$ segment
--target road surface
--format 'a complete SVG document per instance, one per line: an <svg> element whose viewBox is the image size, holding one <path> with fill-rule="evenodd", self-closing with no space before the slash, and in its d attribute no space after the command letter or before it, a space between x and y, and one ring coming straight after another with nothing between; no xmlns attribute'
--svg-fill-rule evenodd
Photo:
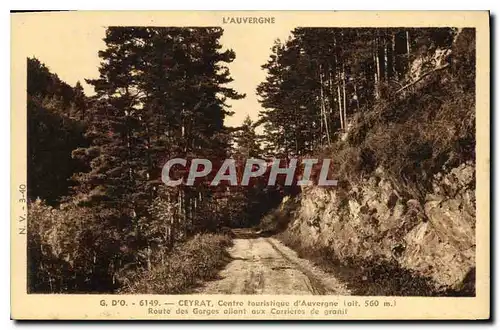
<svg viewBox="0 0 500 330"><path fill-rule="evenodd" d="M234 245L228 251L232 260L219 274L218 279L206 283L195 291L196 294L279 294L308 295L312 294L319 295L329 294L334 295L349 295L348 291L343 284L330 274L323 272L310 261L299 258L295 252L274 238L270 237L261 237L248 231L235 231Z"/></svg>

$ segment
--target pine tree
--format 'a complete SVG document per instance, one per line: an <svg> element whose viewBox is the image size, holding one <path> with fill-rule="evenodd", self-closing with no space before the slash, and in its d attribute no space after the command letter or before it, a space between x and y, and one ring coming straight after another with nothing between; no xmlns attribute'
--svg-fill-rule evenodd
<svg viewBox="0 0 500 330"><path fill-rule="evenodd" d="M58 76L50 72L47 67L35 58L29 58L27 62L27 113L28 157L27 161L28 171L28 196L30 200L41 199L52 205L56 205L70 192L70 188L73 183L70 179L75 172L86 170L83 165L70 157L73 149L88 146L89 141L84 136L85 124L73 116L72 110L75 104L86 101L86 97L83 93L79 94L69 85L60 80Z"/></svg>
<svg viewBox="0 0 500 330"><path fill-rule="evenodd" d="M251 119L249 115L247 115L241 126L237 128L234 134L234 141L236 145L235 152L233 153L244 159L253 158L257 158L261 157L262 151L259 142L259 138L255 130L255 125Z"/></svg>
<svg viewBox="0 0 500 330"><path fill-rule="evenodd" d="M267 63L261 67L267 71L266 80L257 87L263 109L260 113L259 123L262 123L266 131L266 144L269 151L279 154L296 155L307 153L332 142L348 130L354 113L368 109L376 102L392 98L405 83L413 78L408 75L411 61L417 56L423 59L422 54L432 54L437 47L449 47L454 34L453 29L447 28L413 29L391 28L297 28L292 31L292 37L284 42L276 41L272 49L272 53Z"/></svg>
<svg viewBox="0 0 500 330"><path fill-rule="evenodd" d="M214 157L225 158L229 151L229 134L223 124L225 116L229 114L225 100L244 97L224 85L232 80L225 64L234 60L235 54L230 50L222 52L218 41L222 34L222 28L158 28L132 27L128 28L111 28L107 30L105 40L107 48L99 54L104 61L100 69L100 79L87 81L94 86L97 94L93 102L89 135L95 143L91 148L78 150L74 154L90 162L92 169L89 173L81 173L77 178L80 183L76 199L84 205L115 209L131 218L131 224L142 217L149 217L151 204L159 194L161 168L168 158L179 157ZM182 187L169 192L163 197L170 200L176 199L180 209L179 214L190 228L198 226L193 219L197 206L201 202L206 191L206 184L199 187Z"/></svg>

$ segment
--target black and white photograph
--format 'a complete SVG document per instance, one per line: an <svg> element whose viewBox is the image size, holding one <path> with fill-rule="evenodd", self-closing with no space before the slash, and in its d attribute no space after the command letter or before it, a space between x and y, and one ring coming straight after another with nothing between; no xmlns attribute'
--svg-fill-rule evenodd
<svg viewBox="0 0 500 330"><path fill-rule="evenodd" d="M26 182L12 182L25 202L25 225L16 229L26 242L26 295L113 295L116 299L138 295L156 295L145 303L144 315L170 314L160 297L177 304L176 296L244 295L274 298L264 303L277 318L309 315L308 303L283 306L279 297L342 297L343 303L331 304L323 316L343 317L360 307L395 306L397 297L477 297L477 238L477 221L490 222L477 216L477 190L488 189L490 183L477 180L478 156L477 90L478 31L472 26L358 26L312 26L279 24L277 12L223 12L212 25L89 25L88 31L69 28L58 41L47 38L39 52L34 48L22 59L25 69ZM250 313L247 304L213 300L193 300L194 313L223 318L227 310L196 312L200 307L228 308L243 319ZM113 304L134 304L132 300L112 300ZM248 27L265 33L242 33ZM101 300L101 306L111 305L111 300Z"/></svg>

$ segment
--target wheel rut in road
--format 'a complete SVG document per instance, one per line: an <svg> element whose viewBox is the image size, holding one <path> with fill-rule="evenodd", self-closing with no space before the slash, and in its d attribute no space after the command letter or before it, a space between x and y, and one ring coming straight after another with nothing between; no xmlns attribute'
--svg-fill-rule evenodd
<svg viewBox="0 0 500 330"><path fill-rule="evenodd" d="M234 244L228 251L232 260L220 273L216 280L205 283L192 292L198 294L275 294L314 295L350 295L345 285L331 274L323 271L306 259L299 258L295 252L273 237L261 237L244 232L236 233L237 238L233 240Z"/></svg>

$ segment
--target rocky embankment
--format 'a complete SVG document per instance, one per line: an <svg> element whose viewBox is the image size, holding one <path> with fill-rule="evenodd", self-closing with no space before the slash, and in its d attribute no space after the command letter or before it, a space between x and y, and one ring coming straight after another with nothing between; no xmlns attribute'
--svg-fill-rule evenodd
<svg viewBox="0 0 500 330"><path fill-rule="evenodd" d="M444 174L434 176L432 193L427 194L424 202L403 197L397 190L393 183L386 179L381 169L376 170L373 176L350 188L348 194L335 189L328 190L318 187L305 187L298 200L284 199L282 209L289 203L296 203L285 233L300 241L301 245L315 249L326 248L334 253L339 261L352 259L363 260L384 260L397 263L400 267L431 279L437 289L462 290L466 282L473 282L475 267L475 171L473 163L466 163Z"/></svg>

